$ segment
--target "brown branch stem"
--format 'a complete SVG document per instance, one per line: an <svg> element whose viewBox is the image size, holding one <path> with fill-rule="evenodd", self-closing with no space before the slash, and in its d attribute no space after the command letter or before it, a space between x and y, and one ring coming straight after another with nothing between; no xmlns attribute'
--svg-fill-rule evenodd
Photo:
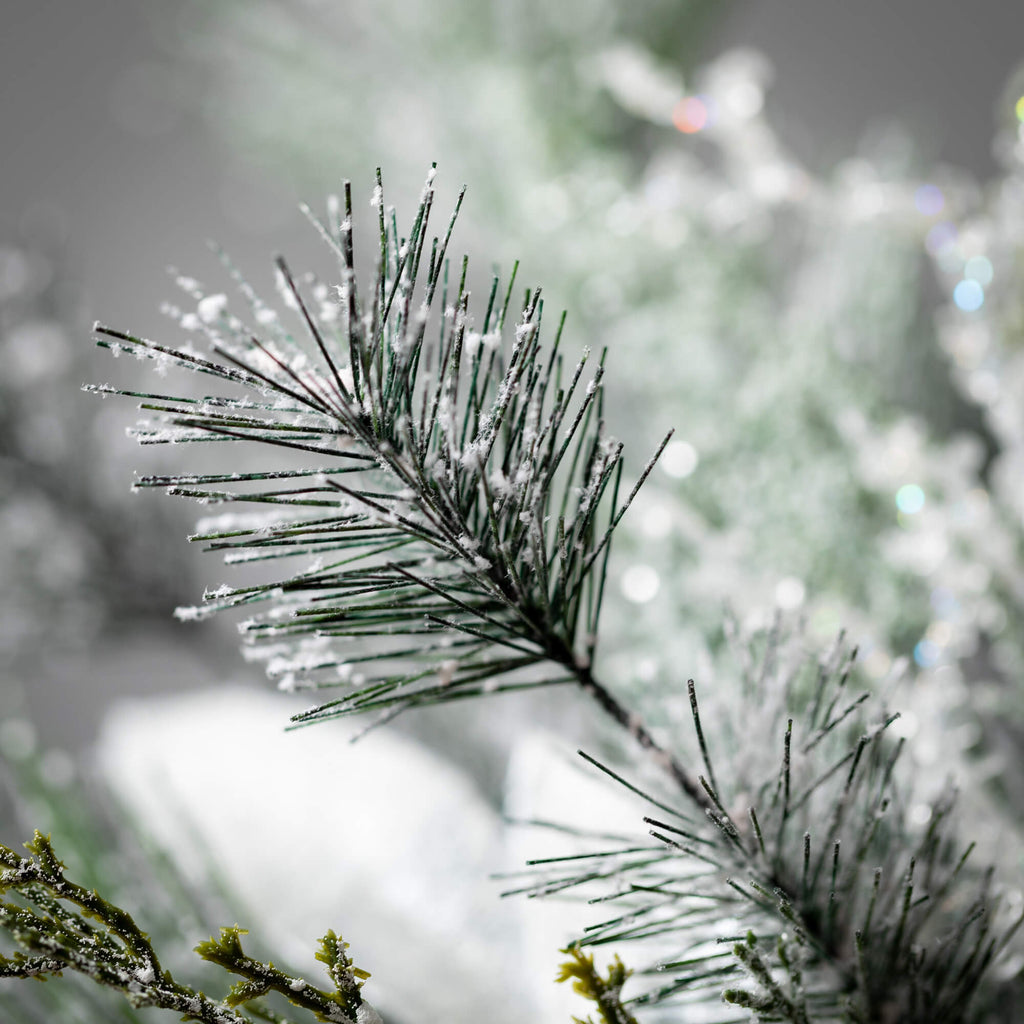
<svg viewBox="0 0 1024 1024"><path fill-rule="evenodd" d="M573 669L580 686L613 720L628 732L639 745L651 755L656 764L670 775L676 785L704 812L712 809L711 802L701 785L678 759L658 743L638 714L630 711L607 689L593 676L589 667L582 667L574 663Z"/></svg>

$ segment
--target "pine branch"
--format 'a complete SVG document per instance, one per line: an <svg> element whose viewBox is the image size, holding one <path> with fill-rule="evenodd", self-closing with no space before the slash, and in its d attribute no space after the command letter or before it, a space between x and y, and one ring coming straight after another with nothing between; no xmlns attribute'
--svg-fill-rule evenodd
<svg viewBox="0 0 1024 1024"><path fill-rule="evenodd" d="M691 682L690 691L695 737L708 773L700 780L713 807L698 824L589 757L585 758L659 810L645 819L658 846L643 849L627 841L572 857L533 861L534 878L514 891L536 896L577 894L616 910L580 936L580 948L641 942L655 949L656 961L635 972L652 983L625 1005L706 1003L716 992L765 1021L847 1021L961 1022L972 1020L971 1007L990 979L992 966L1022 921L1006 922L988 872L970 870L972 845L959 842L952 820L953 799L949 793L931 802L925 829L912 825L910 798L899 783L898 763L904 747L886 732L895 718L865 695L851 696L847 687L853 660L837 653L819 664L778 665L778 636L769 637L761 664L751 664L744 681L744 701L715 726L719 744L709 743ZM757 746L780 751L778 762L752 772L738 757L712 771L714 745L737 751L743 722L761 722Z"/></svg>
<svg viewBox="0 0 1024 1024"><path fill-rule="evenodd" d="M264 450L319 457L315 464L240 472L142 477L136 484L212 504L271 506L260 518L234 513L203 522L193 538L224 554L227 563L310 558L313 564L264 584L214 590L201 608L178 609L181 618L197 618L223 609L270 605L241 625L254 657L264 659L281 689L343 690L292 719L297 727L359 712L374 712L382 722L409 708L573 681L648 751L700 809L711 805L698 781L592 673L611 537L666 444L667 436L622 501L622 445L606 435L603 416L604 356L584 383L590 356L586 350L565 381L560 327L546 356L540 344L543 304L539 290L527 291L508 339L514 273L501 302L495 277L479 325L471 314L465 259L456 283L446 256L458 205L443 237L426 244L434 194L432 170L407 237L398 236L392 209L386 218L379 174L373 202L379 215L378 272L369 289L356 288L351 192L329 202L327 224L308 214L338 259L341 284L332 291L313 279L298 281L282 258L277 261L278 291L293 324L271 309L235 271L231 271L250 307L252 323L229 313L222 295L205 295L190 278L178 281L198 304L195 315L171 310L185 327L205 335L215 359L97 325L98 343L112 351L187 369L242 392L194 398L124 391L105 385L91 390L140 398L140 408L156 415L134 431L141 444L251 441Z"/></svg>
<svg viewBox="0 0 1024 1024"><path fill-rule="evenodd" d="M241 607L249 652L285 690L341 691L292 718L295 727L369 711L372 727L411 708L564 683L576 684L645 749L700 812L698 821L629 781L626 785L652 805L651 841L534 863L530 882L514 891L538 895L585 893L616 908L580 939L580 947L639 941L656 944L658 960L635 973L650 987L624 1003L618 998L624 973L602 981L580 952L571 972L626 1020L633 1007L725 997L764 1020L869 1022L885 1018L954 1024L969 1019L969 1006L1015 927L989 924L997 905L986 876L975 873L948 823L952 799L933 802L924 832L912 824L897 770L902 747L886 731L896 717L847 688L853 659L838 651L813 672L781 663L779 632L769 634L761 662L746 671L744 703L707 731L692 682L689 691L696 750L706 774L694 776L594 674L611 538L668 439L622 500L622 445L605 435L602 356L587 382L588 352L570 370L561 353L561 322L547 354L540 345L543 304L539 291L526 291L510 333L513 284L493 280L479 325L470 312L466 260L454 274L446 256L455 219L426 245L434 195L432 171L407 236L400 236L377 177L378 271L369 288L356 287L351 190L328 204L327 223L311 218L337 258L341 283L332 290L277 260L277 287L286 312L274 312L229 265L252 314L248 322L228 311L227 299L180 279L197 313L174 312L184 327L205 336L214 358L97 326L100 345L216 380L221 391L201 398L93 388L133 396L153 418L135 430L141 443L246 443L289 458L273 467L142 477L137 484L207 503L263 507L204 519L192 538L234 563L265 561L281 568L274 581L212 591L202 607L178 610L184 620ZM242 954L237 929L207 948L243 975L239 995L280 989L280 978ZM730 730L731 764L717 767L714 753ZM756 764L759 749L772 750L771 764ZM763 730L751 750L750 722Z"/></svg>
<svg viewBox="0 0 1024 1024"><path fill-rule="evenodd" d="M379 1016L361 997L360 986L369 975L355 967L345 952L346 946L331 930L323 939L317 959L326 965L335 990L326 991L243 954L238 927L222 929L221 938L201 943L195 950L204 959L244 978L222 1001L214 1000L179 980L163 968L150 940L129 913L97 893L67 878L48 837L38 832L26 846L31 855L27 858L4 846L0 846L0 895L15 898L0 900L0 924L22 948L10 957L0 955L0 978L45 979L72 970L123 994L134 1008L157 1007L174 1011L201 1024L252 1024L253 1020L292 1022L259 1001L273 990L315 1020L340 1024L379 1024Z"/></svg>

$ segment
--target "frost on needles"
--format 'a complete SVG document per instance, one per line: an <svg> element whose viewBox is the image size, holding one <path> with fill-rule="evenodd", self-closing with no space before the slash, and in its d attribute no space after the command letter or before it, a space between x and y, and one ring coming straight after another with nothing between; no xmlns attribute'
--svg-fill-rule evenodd
<svg viewBox="0 0 1024 1024"><path fill-rule="evenodd" d="M229 385L232 393L193 398L102 389L143 399L140 407L156 416L134 431L142 444L243 441L304 456L309 465L251 472L144 477L136 483L211 504L269 505L264 516L229 514L206 519L192 539L224 553L228 562L281 561L286 569L266 583L208 593L206 605L177 613L188 620L233 607L254 613L241 625L252 658L263 659L283 690L342 691L292 719L299 726L358 712L373 712L379 724L410 708L496 693L568 683L580 686L659 759L694 801L707 801L697 782L592 674L611 537L669 437L626 495L622 491L622 445L606 434L602 409L603 354L591 371L588 352L572 366L559 353L564 316L546 353L541 344L541 291L528 289L509 329L515 270L503 291L494 277L483 312L470 314L466 257L455 274L446 255L461 198L442 238L427 239L434 194L431 171L408 235L400 235L394 210L385 206L379 175L373 198L379 229L376 277L365 291L357 287L350 185L343 201L329 201L327 224L305 211L337 258L341 283L332 290L311 279L302 288L283 259L277 259L277 285L285 316L275 313L228 264L249 307L248 321L230 312L221 296L205 296L192 279L179 279L199 311L178 316L185 326L202 333L218 360L97 325L98 343L114 351L185 367ZM294 558L313 560L296 572Z"/></svg>
<svg viewBox="0 0 1024 1024"><path fill-rule="evenodd" d="M136 485L238 509L204 519L193 538L233 563L270 562L270 581L209 592L203 606L178 611L186 619L240 607L248 650L286 690L315 691L318 703L292 719L296 727L367 711L372 727L412 708L507 691L567 684L582 690L631 736L662 775L662 787L586 759L633 793L650 833L612 844L596 837L580 855L536 860L509 891L538 896L579 894L608 913L579 936L560 975L596 1004L599 1020L625 1024L654 1006L662 1019L721 1021L959 1022L998 1019L1001 981L993 970L1018 925L1003 919L997 886L952 829L950 796L933 801L923 827L908 813L914 790L888 728L895 716L855 687L854 656L841 645L820 659L806 655L799 632L777 631L737 649L746 656L731 707L703 717L692 682L690 750L671 753L599 678L595 666L610 539L661 450L631 484L623 482L622 446L605 434L602 392L604 358L562 361L560 320L547 349L542 343L543 301L535 289L513 304L514 282L492 281L483 307L471 312L465 258L453 268L447 255L455 214L440 238L427 231L435 194L431 170L410 228L402 235L378 176L371 203L378 221L377 272L366 289L357 286L351 190L328 204L326 222L305 211L337 259L340 283L330 287L277 261L278 306L266 303L222 256L249 310L243 317L225 298L179 278L196 311L169 310L213 352L167 346L97 324L100 345L216 382L217 393L196 398L99 386L92 391L132 396L151 417L134 430L142 444L249 443L269 460L262 469L142 477ZM83 968L95 934L62 910L61 876L47 841L37 836L30 861L4 848L3 887L35 907L11 904L4 926L27 951L3 962L5 973L23 976L78 968L143 1004L160 975L126 912L71 900L123 940L115 976ZM356 975L329 962L337 993L307 990L243 954L237 927L198 947L201 955L244 977L208 1020L238 1020L231 1002L265 1020L286 1020L257 1001L273 989L321 1019L363 1019ZM601 976L592 950L609 945L630 953ZM668 680L665 699L687 698ZM55 929L64 945L36 941Z"/></svg>

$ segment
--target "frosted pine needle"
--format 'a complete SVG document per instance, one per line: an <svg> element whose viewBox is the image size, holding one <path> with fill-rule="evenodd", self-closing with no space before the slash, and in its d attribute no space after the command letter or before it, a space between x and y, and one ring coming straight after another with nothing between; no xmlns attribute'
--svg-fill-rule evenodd
<svg viewBox="0 0 1024 1024"><path fill-rule="evenodd" d="M641 846L627 836L611 845L595 838L577 855L531 861L525 877L505 895L579 897L606 912L577 938L578 948L630 946L629 961L636 969L626 1007L701 1005L702 1015L724 996L721 1014L700 1019L734 1021L736 1006L752 1011L758 1021L863 1023L890 1019L923 1024L971 1021L993 965L1018 928L993 888L991 874L972 865L973 844L959 839L952 817L953 797L947 792L929 803L926 826L912 824L910 787L897 768L903 746L887 729L896 718L875 700L848 692L853 656L839 649L817 664L805 658L792 665L777 663L778 630L769 633L761 657L749 657L727 722L701 716L695 685L689 684L694 736L708 775L700 777L710 804L703 822L693 820L586 754L584 759L636 795L654 846ZM744 766L732 733L741 722L744 740L776 754L776 761Z"/></svg>
<svg viewBox="0 0 1024 1024"><path fill-rule="evenodd" d="M326 222L305 211L337 259L340 282L335 289L296 277L283 257L276 260L277 312L222 258L249 311L237 316L222 293L205 294L193 279L178 280L198 310L177 318L207 341L209 356L96 325L100 346L193 371L219 386L217 393L198 398L126 391L149 417L134 432L143 445L247 441L309 462L246 473L188 473L144 477L135 484L212 504L270 505L271 513L253 523L248 512L206 521L193 537L232 562L265 561L283 566L273 581L215 590L202 608L178 610L186 620L233 607L251 611L241 626L248 644L273 648L270 670L284 690L341 691L292 719L299 726L361 711L390 717L407 708L560 683L577 683L648 749L661 751L649 733L592 675L611 537L665 444L622 498L622 445L606 434L603 415L604 354L566 363L561 351L563 315L547 351L541 341L544 306L539 288L514 303L515 269L506 285L493 278L482 311L471 312L466 259L453 266L447 253L462 195L441 238L427 234L434 197L432 169L407 234L400 235L393 212L386 217L379 172L372 205L378 216L377 272L367 289L357 283L351 187L329 204ZM662 751L659 759L693 800L703 806L707 798L684 768Z"/></svg>

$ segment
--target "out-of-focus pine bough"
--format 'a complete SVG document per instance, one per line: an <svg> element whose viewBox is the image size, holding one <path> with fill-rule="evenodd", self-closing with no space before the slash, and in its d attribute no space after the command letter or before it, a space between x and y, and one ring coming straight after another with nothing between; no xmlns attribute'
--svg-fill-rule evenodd
<svg viewBox="0 0 1024 1024"><path fill-rule="evenodd" d="M647 749L674 784L668 798L626 783L657 808L652 843L587 853L580 872L563 859L535 863L524 891L540 896L607 885L594 899L618 901L613 917L587 930L561 974L598 1003L603 1020L630 1021L634 1008L680 1001L733 1006L764 1021L965 1021L974 1019L971 997L1014 931L992 920L996 904L987 875L971 896L967 854L946 831L949 801L934 803L922 830L911 821L894 768L901 748L886 737L893 715L867 713L865 696L847 696L848 667L838 654L812 674L782 666L776 636L758 666L746 667L743 705L706 740L692 684L690 698L703 774L690 773L592 674L610 538L655 460L623 499L621 446L605 437L601 413L602 362L584 385L585 358L564 375L557 331L550 354L540 353L540 293L527 291L508 351L502 344L513 284L500 297L495 279L479 328L470 317L465 260L456 284L445 255L453 226L427 247L427 223L433 200L432 171L408 236L401 237L378 180L373 199L379 226L378 271L370 293L356 289L350 189L317 227L339 259L342 283L333 293L314 280L299 282L279 259L278 289L301 333L293 333L227 263L251 307L252 327L228 311L225 296L204 294L191 279L179 282L199 305L180 322L205 334L219 361L97 326L101 346L193 370L244 390L242 394L186 398L94 386L93 391L131 395L160 417L136 431L142 443L248 440L317 459L312 466L143 478L137 483L211 503L249 502L272 506L267 516L228 515L202 525L195 537L234 562L301 557L315 562L272 583L213 591L203 608L181 610L184 619L234 607L270 608L243 623L244 634L284 689L342 687L345 693L295 717L301 726L358 711L376 711L378 723L408 708L510 690L575 682ZM617 960L604 980L582 946L655 940L659 959L635 973L660 982L624 1002L620 991L629 973ZM237 971L244 960L235 929L199 949ZM276 988L261 964L234 995ZM713 771L711 754L733 730L729 771ZM755 708L767 740L754 746L743 733ZM688 810L675 807L681 789Z"/></svg>
<svg viewBox="0 0 1024 1024"><path fill-rule="evenodd" d="M972 844L962 843L950 823L955 794L947 790L931 800L914 790L900 759L904 744L886 730L897 719L867 693L850 692L855 652L845 653L841 644L818 663L778 628L763 638L763 648L741 668L737 717L711 723L716 750L708 747L692 681L689 690L695 734L693 756L704 764L700 780L714 807L699 819L632 784L586 755L587 760L648 801L652 844L639 847L633 839L609 850L606 841L583 854L533 861L525 882L507 894L579 896L614 909L605 919L588 927L578 942L581 948L634 944L652 960L633 972L648 985L624 1003L628 1011L651 1005L689 1007L723 1001L752 1011L757 1020L792 1022L954 1022L1014 1019L1007 990L978 991L1020 925L1001 904L990 872L971 867ZM759 743L753 751L741 723L757 711ZM726 1013L719 1021L747 1020Z"/></svg>

